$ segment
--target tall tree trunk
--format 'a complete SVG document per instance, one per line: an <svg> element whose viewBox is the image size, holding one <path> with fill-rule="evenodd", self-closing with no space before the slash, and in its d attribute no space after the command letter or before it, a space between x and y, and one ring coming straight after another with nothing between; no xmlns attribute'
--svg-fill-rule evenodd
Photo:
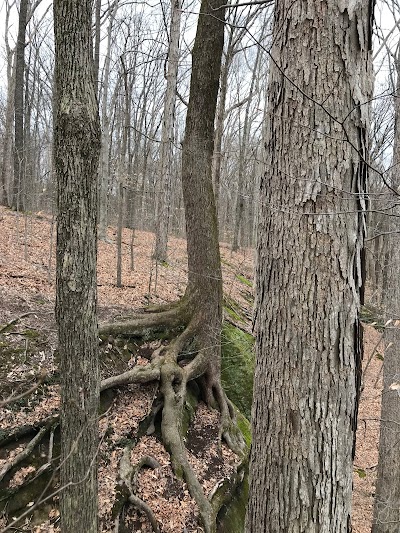
<svg viewBox="0 0 400 533"><path fill-rule="evenodd" d="M269 83L266 143L266 172L261 182L259 240L258 244L256 322L257 336L252 428L253 436L250 470L250 492L246 529L250 533L280 532L291 533L343 533L351 530L352 455L356 425L362 351L359 311L364 276L362 256L365 220L365 195L368 118L368 101L371 95L371 73L368 59L371 42L372 5L362 2L283 0L275 4L275 19Z"/></svg>
<svg viewBox="0 0 400 533"><path fill-rule="evenodd" d="M226 106L226 101L228 89L228 78L230 69L234 55L234 39L233 41L234 29L232 25L229 30L229 34L227 48L224 62L221 69L221 78L219 96L215 124L215 134L213 160L213 183L217 213L219 212L219 200L221 175L222 153L222 144Z"/></svg>
<svg viewBox="0 0 400 533"><path fill-rule="evenodd" d="M25 66L24 62L25 38L27 20L28 0L21 0L20 4L18 34L16 50L15 82L14 103L14 180L13 189L12 208L18 210L24 210L26 190L24 180L25 159L24 148L24 76Z"/></svg>
<svg viewBox="0 0 400 533"><path fill-rule="evenodd" d="M386 286L382 288L382 298L385 303L387 318L392 320L385 333L385 338L387 345L383 366L383 391L382 396L378 470L375 497L372 533L397 533L400 529L400 455L399 450L400 428L400 323L397 319L400 315L400 281L399 277L400 261L400 239L398 233L383 236L385 265L383 272L383 281ZM400 48L398 48L396 63L397 83L393 102L395 113L395 124L392 166L393 170L391 186L397 190L400 183L398 176L398 166L400 162ZM398 232L397 224L387 219L384 228L387 232ZM397 201L395 196L393 203Z"/></svg>
<svg viewBox="0 0 400 533"><path fill-rule="evenodd" d="M14 107L15 79L15 64L13 64L14 52L10 47L8 34L9 30L9 20L11 7L7 1L5 8L5 22L4 35L6 51L7 67L7 93L5 117L5 122L3 140L3 149L1 167L0 202L3 205L11 205L11 198L9 198L9 192L12 179L12 151L13 141Z"/></svg>
<svg viewBox="0 0 400 533"><path fill-rule="evenodd" d="M214 124L224 37L224 12L222 0L203 0L201 7L195 43L192 55L192 71L190 87L190 98L187 111L185 135L182 154L182 187L185 210L188 260L188 282L187 293L192 300L203 324L200 341L203 348L204 365L208 382L207 393L212 396L220 380L220 335L222 324L222 278L220 258L218 223L212 179L212 161L214 146Z"/></svg>
<svg viewBox="0 0 400 533"><path fill-rule="evenodd" d="M92 0L54 0L56 109L54 140L55 167L58 185L57 254L57 292L56 313L58 328L61 365L61 465L60 484L64 488L60 496L61 526L63 533L98 533L97 482L98 420L99 392L98 341L96 311L97 193L97 177L100 146L100 131L97 102L93 77L92 36Z"/></svg>
<svg viewBox="0 0 400 533"><path fill-rule="evenodd" d="M166 75L167 83L164 105L164 111L161 144L160 167L159 183L157 199L156 226L156 234L155 257L158 262L166 261L167 255L168 234L170 213L171 195L172 184L171 179L174 133L177 82L179 55L179 41L181 14L181 4L180 0L171 0L171 13L170 36L167 73Z"/></svg>

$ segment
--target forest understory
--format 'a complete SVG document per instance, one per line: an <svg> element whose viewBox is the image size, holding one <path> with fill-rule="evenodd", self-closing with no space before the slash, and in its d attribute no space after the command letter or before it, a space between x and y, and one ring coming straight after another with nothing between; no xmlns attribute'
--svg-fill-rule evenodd
<svg viewBox="0 0 400 533"><path fill-rule="evenodd" d="M14 490L20 500L14 512L9 499L7 511L11 517L28 514L17 526L23 531L42 532L60 531L56 496L37 509L29 491L31 480L35 478L45 492L49 480L57 488L57 476L48 465L58 456L56 420L59 401L57 379L56 329L54 316L55 272L55 231L53 218L43 213L25 216L0 207L0 378L2 399L27 390L38 382L42 382L29 396L0 408L0 504L7 491ZM102 532L129 531L151 532L155 529L148 517L154 518L161 533L204 531L198 521L199 511L185 483L176 477L172 470L170 458L159 438L157 415L157 381L144 384L124 385L104 392L100 419L99 472L99 506ZM122 288L116 288L116 231L109 227L108 242L99 242L98 271L99 323L124 317L148 306L173 302L184 294L187 278L186 241L170 237L168 263L157 266L152 259L154 234L136 231L134 245L134 271L130 267L131 231L126 229L123 235ZM356 533L368 533L371 529L374 486L378 456L382 355L382 333L378 325L364 324L364 380L360 406L354 476L353 528ZM224 444L220 445L219 414L198 401L196 387L192 387L187 412L186 448L189 461L207 497L224 489L227 480L234 485L240 481L242 460ZM222 243L221 248L226 322L247 334L251 333L253 250L232 253L228 245ZM168 341L154 338L136 344L103 338L101 345L101 361L102 379L148 364L150 355ZM20 439L12 438L14 428L31 427L45 419L47 425L41 441L17 467L7 470L32 441L35 431ZM132 474L132 494L119 490L126 461L137 468ZM0 517L0 532L6 527L4 512ZM367 306L374 308L372 295ZM376 319L369 313L368 322ZM144 503L141 513L137 510Z"/></svg>

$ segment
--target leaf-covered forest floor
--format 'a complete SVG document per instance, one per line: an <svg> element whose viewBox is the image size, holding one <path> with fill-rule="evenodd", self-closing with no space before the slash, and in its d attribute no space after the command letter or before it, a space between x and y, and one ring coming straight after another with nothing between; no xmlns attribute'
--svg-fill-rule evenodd
<svg viewBox="0 0 400 533"><path fill-rule="evenodd" d="M42 369L49 375L56 371L56 333L54 315L55 279L55 226L51 216L41 213L25 217L0 207L0 327L27 314L0 336L0 398L28 389ZM201 532L197 522L197 509L185 485L173 475L168 455L155 434L148 435L142 427L153 402L156 386L149 384L122 387L113 395L105 398L104 413L100 419L99 476L99 503L102 533L113 532L115 528L115 493L121 456L127 439L135 436L136 444L131 453L131 464L137 464L143 455L152 455L160 465L157 469L142 468L137 477L137 495L149 504L163 532ZM130 267L130 248L132 232L125 228L123 235L123 249L122 288L116 288L116 232L109 227L108 242L99 242L98 272L99 322L123 315L148 305L173 301L183 294L187 280L186 243L184 239L170 238L168 263L158 267L152 259L154 237L152 233L136 231L134 245L134 271ZM365 353L364 366L369 362L360 403L354 478L353 526L356 533L370 532L378 448L381 384L382 346L377 346L382 334L371 326L364 326ZM226 446L218 447L217 414L199 403L186 438L190 461L200 480L207 495L214 490L218 482L231 476L237 465L237 458ZM236 302L248 320L241 321L240 327L251 331L253 252L246 249L233 254L227 245L221 243L225 297L228 302ZM58 407L58 385L48 380L28 398L0 409L0 430L33 423L55 412ZM137 364L146 364L148 352L157 348L161 341L153 341L140 347L102 345L102 376L106 377ZM43 509L26 519L23 530L37 533L58 531L58 512L50 502ZM130 531L152 532L149 521L130 507L119 516ZM21 463L21 468L8 482L8 487L16 487L36 475L36 465ZM0 448L0 470L23 449L18 446L6 455ZM45 443L41 449L42 463L59 452ZM233 322L237 319L232 312L225 317ZM28 494L26 508L33 506ZM0 514L0 532L5 523ZM110 359L114 368L110 372Z"/></svg>

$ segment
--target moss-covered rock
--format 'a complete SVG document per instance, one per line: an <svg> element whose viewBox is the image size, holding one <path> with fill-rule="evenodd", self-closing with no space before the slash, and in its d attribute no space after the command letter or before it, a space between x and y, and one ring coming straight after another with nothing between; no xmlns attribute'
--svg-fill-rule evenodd
<svg viewBox="0 0 400 533"><path fill-rule="evenodd" d="M229 503L223 506L218 514L217 525L217 529L218 533L244 533L246 511L248 499L249 486L248 481L248 460L246 459L240 468L242 472L241 481L236 488ZM248 449L248 453L250 452L251 438L251 426L249 421L237 410L237 417L238 425L246 442Z"/></svg>
<svg viewBox="0 0 400 533"><path fill-rule="evenodd" d="M250 420L252 399L254 366L255 362L254 357L254 337L229 323L225 322L222 332L222 382L225 390L229 398L248 419Z"/></svg>

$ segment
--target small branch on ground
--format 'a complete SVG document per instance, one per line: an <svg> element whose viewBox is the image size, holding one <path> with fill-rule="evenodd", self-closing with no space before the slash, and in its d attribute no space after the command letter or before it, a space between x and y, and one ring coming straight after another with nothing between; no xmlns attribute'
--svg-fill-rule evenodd
<svg viewBox="0 0 400 533"><path fill-rule="evenodd" d="M0 334L3 334L7 332L16 324L25 317L30 316L35 314L35 312L28 312L13 320L4 326L0 329Z"/></svg>

